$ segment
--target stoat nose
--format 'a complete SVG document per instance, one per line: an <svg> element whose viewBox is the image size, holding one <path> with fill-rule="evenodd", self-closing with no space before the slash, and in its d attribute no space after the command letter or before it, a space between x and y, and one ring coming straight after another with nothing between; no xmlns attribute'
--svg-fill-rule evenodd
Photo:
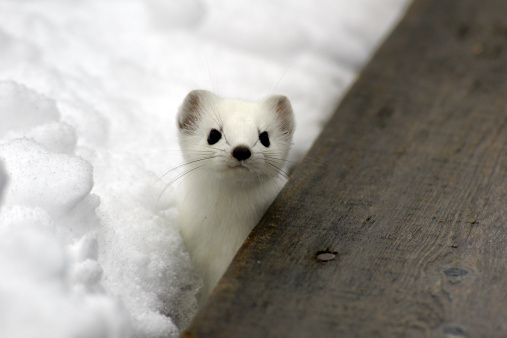
<svg viewBox="0 0 507 338"><path fill-rule="evenodd" d="M242 146L238 146L234 148L232 152L233 157L237 159L239 161L243 161L247 159L251 156L251 153L248 147Z"/></svg>

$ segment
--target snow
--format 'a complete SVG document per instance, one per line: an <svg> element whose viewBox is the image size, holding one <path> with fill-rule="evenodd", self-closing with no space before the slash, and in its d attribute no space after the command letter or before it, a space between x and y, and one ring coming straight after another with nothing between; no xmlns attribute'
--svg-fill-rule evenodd
<svg viewBox="0 0 507 338"><path fill-rule="evenodd" d="M289 96L296 114L297 127L291 156L297 162L309 148L340 98L371 54L406 8L409 0L337 0L315 1L139 0L90 0L76 1L54 0L0 0L0 337L176 337L197 309L194 295L202 283L193 270L178 231L178 217L175 205L178 187L167 185L171 178L167 172L181 163L176 137L175 116L179 104L190 90L199 88L211 90L220 95L256 100L274 92Z"/></svg>

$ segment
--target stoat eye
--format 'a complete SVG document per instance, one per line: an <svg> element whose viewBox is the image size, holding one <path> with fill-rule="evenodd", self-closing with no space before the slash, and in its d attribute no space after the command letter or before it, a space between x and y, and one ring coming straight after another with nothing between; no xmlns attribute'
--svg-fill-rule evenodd
<svg viewBox="0 0 507 338"><path fill-rule="evenodd" d="M212 129L209 134L207 141L209 145L213 145L215 144L221 139L222 135L218 130L214 129Z"/></svg>
<svg viewBox="0 0 507 338"><path fill-rule="evenodd" d="M270 142L269 137L267 131L263 132L259 135L259 139L263 146L268 147L270 146Z"/></svg>

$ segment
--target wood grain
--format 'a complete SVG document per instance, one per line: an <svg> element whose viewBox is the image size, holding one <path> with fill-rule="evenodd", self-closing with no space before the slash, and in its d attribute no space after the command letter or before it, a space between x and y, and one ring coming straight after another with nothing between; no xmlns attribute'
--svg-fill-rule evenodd
<svg viewBox="0 0 507 338"><path fill-rule="evenodd" d="M400 24L378 51L349 92L304 161L295 170L292 184L288 184L241 249L226 274L183 336L190 337L338 337L448 336L491 337L507 336L507 0L415 0ZM316 255L331 252L321 260Z"/></svg>

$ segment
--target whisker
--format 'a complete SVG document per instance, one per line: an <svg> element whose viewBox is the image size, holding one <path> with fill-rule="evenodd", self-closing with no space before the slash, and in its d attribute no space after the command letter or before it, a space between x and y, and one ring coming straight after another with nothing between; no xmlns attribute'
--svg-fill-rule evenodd
<svg viewBox="0 0 507 338"><path fill-rule="evenodd" d="M284 162L289 163L297 164L301 163L299 161L295 161L284 159L279 158L275 157L265 156L265 159L268 159L274 161Z"/></svg>
<svg viewBox="0 0 507 338"><path fill-rule="evenodd" d="M273 95L277 89L278 87L278 86L288 71L292 66L294 62L294 60L292 60L287 66L277 82L273 88L273 89L268 92L268 95Z"/></svg>
<svg viewBox="0 0 507 338"><path fill-rule="evenodd" d="M322 160L311 157L305 156L301 159L301 163L303 160L307 160L323 164L327 164L329 162Z"/></svg>
<svg viewBox="0 0 507 338"><path fill-rule="evenodd" d="M206 107L210 107L213 113L214 117L215 118L211 117L217 125L222 129L223 123L217 110L215 105L212 101L208 99ZM205 56L206 65L207 67L208 73L213 90L213 91L217 96L219 95L218 80L214 83L212 74L207 57Z"/></svg>
<svg viewBox="0 0 507 338"><path fill-rule="evenodd" d="M227 154L227 151L223 149L217 148L210 146L202 146L203 148L208 149L212 149L217 151L226 152Z"/></svg>
<svg viewBox="0 0 507 338"><path fill-rule="evenodd" d="M211 74L211 72L208 61L207 57L205 54L205 59L208 72L208 73L212 87L214 92L217 92L217 88L215 88L215 83L213 82L213 78ZM217 82L217 86L218 88L218 84Z"/></svg>
<svg viewBox="0 0 507 338"><path fill-rule="evenodd" d="M216 153L213 151L207 151L201 150L203 151L196 150L195 151L191 151L185 152L185 155L202 155L206 154L209 155L213 155Z"/></svg>
<svg viewBox="0 0 507 338"><path fill-rule="evenodd" d="M286 179L292 183L294 182L293 180L288 173L283 170L277 166L273 164L272 163L267 161L266 163L272 167L276 168L275 169L271 168L276 171L286 178Z"/></svg>
<svg viewBox="0 0 507 338"><path fill-rule="evenodd" d="M142 156L156 156L166 154L174 155L175 154L182 154L184 150L179 149L177 150L162 150L149 153L141 153ZM214 151L210 150L188 150L190 151L185 151L185 154L193 154L197 155L210 154L214 154Z"/></svg>
<svg viewBox="0 0 507 338"><path fill-rule="evenodd" d="M205 166L207 164L204 164L197 167L191 169L179 175L175 178L169 183L170 185L172 184L179 179L186 175L187 175L192 172Z"/></svg>
<svg viewBox="0 0 507 338"><path fill-rule="evenodd" d="M222 121L215 105L215 100L208 96L204 99L206 99L206 104L205 106L210 108L212 114L209 114L212 120L216 123L220 130L223 126L223 122Z"/></svg>
<svg viewBox="0 0 507 338"><path fill-rule="evenodd" d="M156 151L148 153L142 153L139 155L146 156L157 155L171 153L179 153L182 151L180 150L159 150L161 151Z"/></svg>
<svg viewBox="0 0 507 338"><path fill-rule="evenodd" d="M190 174L192 172L205 166L205 164L202 165L197 167L196 167L185 172L179 175L168 183L161 192L158 197L158 200L156 201L159 201L164 192L175 182L179 179L186 175Z"/></svg>
<svg viewBox="0 0 507 338"><path fill-rule="evenodd" d="M285 175L278 170L279 169L268 167L272 170L279 174L281 174L276 177L276 182L280 181L284 184L288 182L293 183L293 181L290 177L286 177L286 175ZM280 191L282 188L281 186L277 184L277 188L278 187Z"/></svg>
<svg viewBox="0 0 507 338"><path fill-rule="evenodd" d="M291 163L298 164L302 162L303 160L307 160L323 164L325 164L328 162L326 161L325 161L310 157L306 156L304 156L300 161L284 160L285 161ZM264 156L274 158L275 155L284 155L281 153L274 153L263 152ZM281 158L280 160L282 160Z"/></svg>
<svg viewBox="0 0 507 338"><path fill-rule="evenodd" d="M199 159L184 163L175 167L170 169L160 176L154 183L155 184L160 181L160 180L171 172L173 172L173 171L191 164L206 160L209 160L214 158L217 156L210 156L212 157L208 157Z"/></svg>
<svg viewBox="0 0 507 338"><path fill-rule="evenodd" d="M274 179L274 184L275 184L279 192L280 191L281 191L283 187L283 184L287 183L286 182L286 180L280 176L277 176L275 181ZM282 182L282 185L280 185L280 182ZM270 169L272 169L271 167Z"/></svg>

